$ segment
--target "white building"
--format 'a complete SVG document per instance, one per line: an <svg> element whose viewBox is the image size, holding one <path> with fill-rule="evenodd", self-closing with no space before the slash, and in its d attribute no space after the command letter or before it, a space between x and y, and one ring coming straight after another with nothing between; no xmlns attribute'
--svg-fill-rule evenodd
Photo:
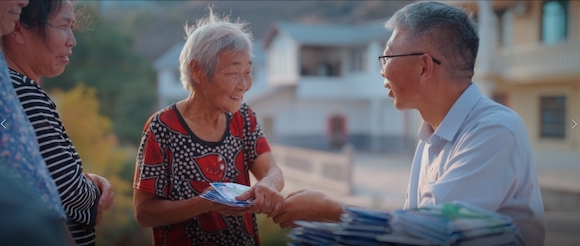
<svg viewBox="0 0 580 246"><path fill-rule="evenodd" d="M511 108L519 114L525 123L533 152L540 182L544 195L547 188L577 192L580 182L577 175L580 170L580 125L576 125L580 120L580 1L564 0L551 0L535 1L513 0L471 1L446 1L449 3L469 9L475 13L479 22L480 44L474 80L487 95ZM544 202L547 209L552 203Z"/></svg>
<svg viewBox="0 0 580 246"><path fill-rule="evenodd" d="M254 81L252 89L246 93L244 100L253 108L264 131L270 142L325 150L338 149L345 143L351 143L357 150L388 151L413 150L419 123L416 111L401 112L394 108L392 99L387 96L388 91L383 86L378 58L384 50L384 45L391 34L382 27L386 20L358 25L310 25L291 23L274 23L267 32L262 43L257 41L254 48ZM158 72L159 107L166 106L187 96L179 81L178 58L183 42L174 46L155 62L155 67Z"/></svg>
<svg viewBox="0 0 580 246"><path fill-rule="evenodd" d="M188 97L189 92L185 90L180 80L179 63L179 57L185 42L181 42L174 45L166 52L157 59L153 64L154 68L157 72L157 97L158 95L157 109L163 108L175 102L179 101Z"/></svg>
<svg viewBox="0 0 580 246"><path fill-rule="evenodd" d="M384 45L391 34L383 28L385 20L361 25L308 25L292 23L276 23L270 27L264 38L267 77L266 84L248 95L245 100L256 111L261 124L270 141L319 149L337 148L347 141L358 149L380 151L390 150L397 151L406 149L408 144L406 139L416 139L416 127L410 123L410 112L404 113L396 110L383 85L378 58L384 50Z"/></svg>

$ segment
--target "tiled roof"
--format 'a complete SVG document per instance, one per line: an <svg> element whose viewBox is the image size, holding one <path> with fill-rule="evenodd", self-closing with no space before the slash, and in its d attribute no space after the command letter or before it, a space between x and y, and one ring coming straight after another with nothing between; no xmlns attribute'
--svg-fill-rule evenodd
<svg viewBox="0 0 580 246"><path fill-rule="evenodd" d="M339 46L344 45L363 44L375 40L381 40L386 41L392 33L384 28L385 20L356 25L334 24L304 24L284 22L279 22L274 24L267 33L265 39L265 47L268 47L273 38L279 32L284 32L300 44L313 45L320 45Z"/></svg>

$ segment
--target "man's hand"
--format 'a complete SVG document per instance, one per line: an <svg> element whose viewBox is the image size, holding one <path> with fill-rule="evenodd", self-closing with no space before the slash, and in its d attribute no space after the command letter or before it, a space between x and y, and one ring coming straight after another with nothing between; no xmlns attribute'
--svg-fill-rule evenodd
<svg viewBox="0 0 580 246"><path fill-rule="evenodd" d="M279 224L281 228L295 227L294 220L319 221L331 221L335 222L339 221L341 213L343 212L341 203L330 199L322 192L305 189L289 194L283 204L283 208L278 215L274 216L273 221Z"/></svg>
<svg viewBox="0 0 580 246"><path fill-rule="evenodd" d="M96 218L96 225L98 225L102 218L102 213L110 209L113 204L114 200L114 192L112 187L108 180L98 175L90 173L85 173L85 175L98 189L100 193L100 198L98 202L98 212Z"/></svg>

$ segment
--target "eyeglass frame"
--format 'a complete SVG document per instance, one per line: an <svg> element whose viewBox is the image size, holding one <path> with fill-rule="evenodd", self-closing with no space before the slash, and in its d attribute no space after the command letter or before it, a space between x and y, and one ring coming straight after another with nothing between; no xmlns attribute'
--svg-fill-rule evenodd
<svg viewBox="0 0 580 246"><path fill-rule="evenodd" d="M382 69L386 64L386 58L402 57L409 56L417 56L427 54L425 53L420 52L416 53L403 54L395 55L391 55L379 56L378 59ZM436 64L441 65L441 61L438 61L440 60L434 58L431 56L432 59ZM383 62L384 59L384 64Z"/></svg>

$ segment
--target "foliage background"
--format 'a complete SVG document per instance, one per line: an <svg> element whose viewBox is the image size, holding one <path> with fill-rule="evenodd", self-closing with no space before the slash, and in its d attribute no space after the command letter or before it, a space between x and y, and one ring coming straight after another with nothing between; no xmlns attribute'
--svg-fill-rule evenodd
<svg viewBox="0 0 580 246"><path fill-rule="evenodd" d="M57 89L68 90L80 83L84 84L88 87L95 88L100 105L99 112L113 120L112 128L121 143L136 145L139 141L144 123L154 110L153 106L156 101L155 75L150 62L137 53L132 48L132 37L122 33L113 24L101 18L95 10L88 8L82 8L82 17L89 18L84 24L83 29L75 34L77 43L70 58L71 62L67 67L64 73L58 77L45 79L46 90Z"/></svg>

